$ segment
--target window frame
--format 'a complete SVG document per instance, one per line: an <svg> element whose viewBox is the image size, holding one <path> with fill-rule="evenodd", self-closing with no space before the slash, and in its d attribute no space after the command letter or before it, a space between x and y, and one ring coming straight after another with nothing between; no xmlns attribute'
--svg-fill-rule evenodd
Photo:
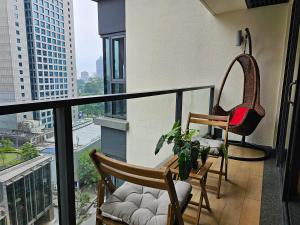
<svg viewBox="0 0 300 225"><path fill-rule="evenodd" d="M103 36L102 43L103 41L103 53L104 87L104 94L117 94L113 91L113 87L117 85L123 85L123 92L121 93L126 93L126 37L125 33L118 33L120 34L107 35ZM115 53L113 47L113 41L117 39L124 39L124 55L123 59L124 69L123 77L120 79L114 79L114 55ZM105 116L122 119L126 119L127 107L126 100L119 100L121 101L107 102L105 104ZM121 108L121 113L118 113L118 108ZM107 57L109 57L109 62L107 62ZM108 65L110 74L108 74ZM109 53L107 56L107 48ZM122 92L117 92L120 93Z"/></svg>

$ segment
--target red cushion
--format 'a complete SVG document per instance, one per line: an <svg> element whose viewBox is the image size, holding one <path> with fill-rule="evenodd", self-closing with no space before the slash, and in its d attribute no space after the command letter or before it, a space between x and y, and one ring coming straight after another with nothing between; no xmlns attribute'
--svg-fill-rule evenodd
<svg viewBox="0 0 300 225"><path fill-rule="evenodd" d="M233 112L229 122L229 125L235 126L241 124L242 120L243 121L249 110L249 108L245 107L237 107Z"/></svg>

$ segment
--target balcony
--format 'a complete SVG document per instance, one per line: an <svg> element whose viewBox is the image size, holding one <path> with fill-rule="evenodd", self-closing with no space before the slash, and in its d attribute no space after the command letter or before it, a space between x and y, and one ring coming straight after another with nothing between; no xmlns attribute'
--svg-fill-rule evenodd
<svg viewBox="0 0 300 225"><path fill-rule="evenodd" d="M159 101L173 101L171 109L165 108L159 117L156 115L146 115L148 120L152 123L162 123L161 117L168 121L170 127L173 121L185 120L185 114L190 111L194 111L196 106L200 112L208 114L212 110L214 95L214 86L203 86L189 88L147 92L86 97L77 98L65 100L59 100L24 103L1 106L1 114L21 113L26 110L31 111L42 110L51 108L54 112L55 126L55 148L52 154L56 165L56 169L51 168L51 173L57 172L57 177L53 178L53 174L49 178L50 170L46 177L50 179L53 187L53 179L57 185L57 194L51 192L52 199L54 205L58 204L58 209L61 215L66 210L74 210L70 214L70 221L75 219L75 205L66 204L66 203L75 202L74 192L80 188L78 185L74 185L74 181L78 175L78 167L73 163L80 163L77 154L78 144L73 136L80 136L80 138L84 138L76 128L75 131L72 122L71 107L91 103L125 99L137 107L141 107L148 101L148 107L152 107ZM264 162L242 162L233 160L229 160L229 182L224 182L221 191L221 199L217 199L214 191L209 191L208 195L210 200L213 214L203 210L201 217L201 223L218 224L259 224L260 217L261 200ZM0 175L1 181L4 184L13 183L25 174L30 174L32 170L45 165L50 169L49 158L44 150L42 157L36 161L32 159L33 162L27 161L23 163L5 170ZM155 132L153 130L148 134L157 137L152 140L153 145L145 145L149 150L147 152L148 156L139 156L132 159L137 165L144 165L150 162L149 157L154 160L149 167L157 166L163 162L171 153L165 150L159 157L154 157L154 147L155 143L162 132L166 131L169 127L163 127ZM260 156L261 152L230 146L229 153L247 155L251 157ZM188 207L184 218L187 224L193 224L190 217L196 215L196 207ZM88 216L82 224L93 224L95 219L93 207L86 212ZM208 180L208 185L212 186L216 186L217 182L217 176L213 175L209 175ZM200 191L196 186L193 190L193 198L196 202L200 195ZM86 128L95 132L101 132L96 130L88 125L83 125L85 137L88 132ZM213 168L218 168L220 164L219 160L213 159L208 160L213 162ZM200 110L196 103L201 100L203 104ZM11 170L9 178L4 177L8 170ZM39 223L43 224L44 218L40 219L37 217ZM64 217L59 220L63 221L68 218ZM58 217L53 223L57 224ZM43 160L43 165L38 161ZM46 212L50 208L45 208ZM247 217L251 216L250 221ZM111 156L114 152L112 149ZM56 192L54 188L52 192ZM68 222L72 224L76 222Z"/></svg>
<svg viewBox="0 0 300 225"><path fill-rule="evenodd" d="M179 0L169 1L150 1L97 0L99 16L99 33L102 38L103 48L104 93L91 96L69 96L62 98L51 98L51 87L42 84L43 100L29 100L4 102L0 98L0 225L16 225L25 224L54 225L95 224L97 182L101 179L88 155L93 148L112 158L132 164L152 168L160 168L173 153L171 145L165 145L159 154L154 153L156 144L160 136L169 131L176 120L184 131L189 112L211 115L219 93L222 79L231 60L245 50L247 34L238 30L249 27L252 36L253 54L257 60L260 71L260 103L266 110L266 114L253 133L245 138L230 132L229 139L228 181L222 178L220 198L215 197L218 175L208 172L207 188L211 211L202 208L199 224L224 225L257 225L261 224L284 225L298 224L300 188L299 147L300 107L299 80L299 35L300 1L275 1L283 4L247 9L243 1L235 1L236 5L217 4L210 0L193 0L183 3ZM221 101L227 110L240 103L245 95L243 91L244 80L241 76L244 71L237 67L233 67L233 74L225 84ZM225 138L223 130L218 126L196 126L202 136L208 135L221 140ZM193 224L198 208L189 204L183 216L184 224ZM192 201L198 202L201 194L200 189L193 180ZM221 161L209 156L208 161L213 163L211 169L219 169ZM123 181L113 177L113 183L117 186L122 185ZM97 114L87 112L92 108L101 108ZM16 122L26 118L26 122L15 126ZM1 60L5 55L0 54L0 76L1 80ZM0 95L6 87L0 84ZM82 111L82 106L89 106L88 110ZM64 70L55 70L60 75ZM235 46L235 36L239 45Z"/></svg>

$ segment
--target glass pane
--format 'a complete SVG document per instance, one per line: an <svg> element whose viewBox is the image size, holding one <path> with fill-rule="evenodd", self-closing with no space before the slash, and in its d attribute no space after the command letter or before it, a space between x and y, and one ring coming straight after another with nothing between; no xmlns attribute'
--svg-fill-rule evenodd
<svg viewBox="0 0 300 225"><path fill-rule="evenodd" d="M50 164L48 164L43 167L43 183L44 191L43 189L44 197L44 208L46 208L52 204L52 200L51 183L51 173Z"/></svg>
<svg viewBox="0 0 300 225"><path fill-rule="evenodd" d="M117 38L119 39L114 39L112 40L113 52L113 79L124 79L125 77L125 47L124 38Z"/></svg>
<svg viewBox="0 0 300 225"><path fill-rule="evenodd" d="M21 179L17 181L14 183L15 191L15 200L17 216L18 225L26 225L27 223L27 212L26 208L25 191L25 185L24 178L21 178Z"/></svg>
<svg viewBox="0 0 300 225"><path fill-rule="evenodd" d="M8 224L17 225L23 225L30 224L49 225L52 223L58 223L57 212L57 204L53 205L53 201L57 202L57 195L52 193L56 188L55 147L54 133L53 128L49 128L43 124L41 120L33 116L35 114L42 114L41 112L45 112L45 117L52 117L52 109L39 112L31 112L2 116L0 122L0 182L1 192L0 205L9 210L3 215ZM0 222L3 216L1 213Z"/></svg>
<svg viewBox="0 0 300 225"><path fill-rule="evenodd" d="M110 39L108 38L104 38L106 39L103 39L104 63L104 94L110 94L111 92L111 78L112 80L111 73L111 63L110 44ZM106 102L105 105L105 114L111 114L111 102Z"/></svg>
<svg viewBox="0 0 300 225"><path fill-rule="evenodd" d="M286 136L284 145L284 149L282 149L281 155L282 159L281 164L282 171L285 169L286 165L286 159L288 154L289 154L288 150L289 150L291 134L291 131L293 127L292 120L293 115L294 105L289 103L289 110L287 120L286 122L287 124ZM299 62L298 64L300 57L300 39L298 36L298 45L297 49L296 62L293 75L293 81L296 81L298 78ZM295 100L295 95L296 85L292 85L294 86L291 86L291 95L290 99L293 103Z"/></svg>
<svg viewBox="0 0 300 225"><path fill-rule="evenodd" d="M9 224L13 225L17 225L17 219L16 212L15 201L14 186L15 185L11 184L6 187L8 203L9 217Z"/></svg>
<svg viewBox="0 0 300 225"><path fill-rule="evenodd" d="M44 208L44 204L43 187L43 183L42 168L41 168L34 172L35 178L35 185L36 203L36 212L38 216L43 210Z"/></svg>
<svg viewBox="0 0 300 225"><path fill-rule="evenodd" d="M26 199L26 205L27 211L28 221L30 221L34 218L33 217L34 214L32 205L33 203L32 194L34 193L31 193L31 187L30 182L31 184L30 177L31 176L26 176L25 179L25 183Z"/></svg>
<svg viewBox="0 0 300 225"><path fill-rule="evenodd" d="M96 197L97 181L98 183L99 176L90 158L89 154L92 149L96 149L100 152L101 142L101 126L97 122L97 118L103 116L96 111L91 111L91 114L83 114L83 117L79 120L77 122L73 121L73 124L77 124L73 128L73 138L74 160L74 165L75 169L74 174L74 181L76 193L75 194L75 198L76 214L77 224L81 223L87 225L91 224L95 224L95 209L94 200ZM82 105L83 108L89 108L96 104L90 104L88 105Z"/></svg>
<svg viewBox="0 0 300 225"><path fill-rule="evenodd" d="M113 101L112 104L112 117L121 118L126 118L126 100L119 100L117 101ZM122 83L115 83L113 84L112 85L112 94L119 93L125 93L125 85Z"/></svg>
<svg viewBox="0 0 300 225"><path fill-rule="evenodd" d="M108 38L104 38L106 39L103 39L104 45L104 80L105 85L104 88L104 93L111 93L111 68L110 45L110 40Z"/></svg>

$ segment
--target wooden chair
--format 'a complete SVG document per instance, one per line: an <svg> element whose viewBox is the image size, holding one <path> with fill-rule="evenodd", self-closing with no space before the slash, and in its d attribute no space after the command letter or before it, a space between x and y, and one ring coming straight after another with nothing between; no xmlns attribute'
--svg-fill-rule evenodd
<svg viewBox="0 0 300 225"><path fill-rule="evenodd" d="M208 115L192 113L189 113L187 124L187 129L189 129L191 123L197 124L201 124L211 126L217 126L223 128L225 132L224 137L223 143L226 147L227 145L228 137L229 117L230 116L222 116ZM209 172L219 175L218 179L217 194L217 198L220 198L220 190L221 186L222 176L225 176L225 180L227 180L228 176L228 162L229 161L225 160L224 155L210 154L208 154L212 157L217 158L221 157L221 163L220 168L221 169L217 170L210 169ZM225 171L223 171L224 163L225 165ZM200 140L200 144L201 146L201 142Z"/></svg>
<svg viewBox="0 0 300 225"><path fill-rule="evenodd" d="M96 168L101 176L98 187L97 196L96 225L109 224L117 225L126 224L125 222L118 222L103 216L103 212L101 211L101 207L104 203L105 190L108 190L112 195L117 189L111 180L111 176L113 176L127 182L152 188L159 189L167 191L167 195L169 196L170 202L168 206L167 219L167 225L173 225L176 220L176 224L180 225L184 225L182 214L184 210L180 206L177 196L176 191L172 177L172 174L169 168L164 169L153 169L131 165L117 160L112 159L108 157L101 153L97 152L94 150L89 154ZM191 197L190 191L189 193L186 204L187 205Z"/></svg>

